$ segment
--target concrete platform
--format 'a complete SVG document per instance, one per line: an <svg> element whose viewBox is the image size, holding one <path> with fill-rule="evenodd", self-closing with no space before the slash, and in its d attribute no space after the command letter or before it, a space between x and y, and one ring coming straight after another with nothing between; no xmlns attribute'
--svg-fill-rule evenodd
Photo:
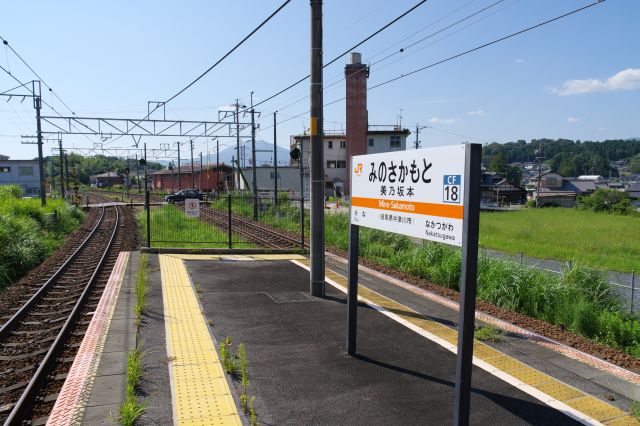
<svg viewBox="0 0 640 426"><path fill-rule="evenodd" d="M239 404L240 385L219 370L218 342L231 336L234 350L241 343L245 344L249 363L249 396L256 396L254 406L260 424L451 424L453 416L453 386L455 371L456 312L449 307L391 283L378 274L361 273L359 317L358 357L345 356L346 322L346 264L330 257L327 263L327 293L325 299L308 297L308 260L296 255L229 255L149 254L150 287L148 312L139 331L144 357L145 373L140 390L147 401L147 410L137 424L215 424L248 424ZM559 353L516 334L507 334L499 344L475 343L471 424L640 424L627 413L640 388L637 384ZM82 423L99 425L117 406L118 389L96 377L88 400L103 399L102 412L87 410ZM119 338L107 340L100 363L106 376L116 376L123 361L117 352L129 340ZM112 321L109 332L128 328L121 319ZM131 295L120 291L120 298Z"/></svg>

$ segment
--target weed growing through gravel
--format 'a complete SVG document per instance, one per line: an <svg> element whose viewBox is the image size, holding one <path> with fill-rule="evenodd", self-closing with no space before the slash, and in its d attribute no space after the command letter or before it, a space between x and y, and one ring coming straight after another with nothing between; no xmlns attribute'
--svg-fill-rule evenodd
<svg viewBox="0 0 640 426"><path fill-rule="evenodd" d="M489 326L482 326L476 329L474 333L474 337L478 340L483 341L490 341L494 343L501 341L501 332L497 329L493 327Z"/></svg>

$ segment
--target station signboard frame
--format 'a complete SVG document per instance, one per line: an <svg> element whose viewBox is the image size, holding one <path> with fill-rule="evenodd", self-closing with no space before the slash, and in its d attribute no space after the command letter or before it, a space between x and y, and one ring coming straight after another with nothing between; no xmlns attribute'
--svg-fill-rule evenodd
<svg viewBox="0 0 640 426"><path fill-rule="evenodd" d="M480 198L481 160L481 144L468 144L357 156L351 157L351 192L347 308L347 355L356 355L359 227L363 226L461 247L462 252L455 390L454 413L454 424L460 425L469 423L477 274Z"/></svg>

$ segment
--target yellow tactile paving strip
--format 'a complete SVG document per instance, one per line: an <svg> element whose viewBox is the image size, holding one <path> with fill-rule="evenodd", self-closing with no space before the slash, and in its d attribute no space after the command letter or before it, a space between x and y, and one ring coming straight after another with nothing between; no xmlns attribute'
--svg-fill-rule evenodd
<svg viewBox="0 0 640 426"><path fill-rule="evenodd" d="M503 379L533 396L586 424L625 425L640 425L640 422L629 414L609 404L583 392L521 362L479 341L474 341L474 364ZM375 308L379 308L388 316L394 317L412 329L418 328L432 340L455 353L457 342L457 330L426 318L410 308L384 296L359 284L358 289L359 299ZM346 277L327 268L326 273L327 281L345 293L348 282ZM307 269L309 265L309 259L294 261Z"/></svg>
<svg viewBox="0 0 640 426"><path fill-rule="evenodd" d="M180 256L170 255L159 255L161 274L166 333L169 362L174 419L176 425L242 425L236 406L214 345L183 261Z"/></svg>

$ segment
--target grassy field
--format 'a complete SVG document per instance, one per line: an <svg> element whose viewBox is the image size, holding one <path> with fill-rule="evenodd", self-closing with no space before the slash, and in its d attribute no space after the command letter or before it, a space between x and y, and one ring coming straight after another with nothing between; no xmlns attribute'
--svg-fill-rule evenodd
<svg viewBox="0 0 640 426"><path fill-rule="evenodd" d="M228 238L227 233L212 225L207 224L196 218L187 217L180 208L172 205L166 205L160 208L151 208L151 233L152 247L159 248L163 247L182 248L228 248ZM142 210L137 216L141 237L146 241L146 213ZM233 235L234 248L246 248L254 246L238 235Z"/></svg>
<svg viewBox="0 0 640 426"><path fill-rule="evenodd" d="M545 208L541 209L526 209L514 212L482 212L480 220L480 245L516 254L522 252L526 256L549 259L571 260L592 268L629 272L633 270L640 271L640 217L626 216L563 208Z"/></svg>

